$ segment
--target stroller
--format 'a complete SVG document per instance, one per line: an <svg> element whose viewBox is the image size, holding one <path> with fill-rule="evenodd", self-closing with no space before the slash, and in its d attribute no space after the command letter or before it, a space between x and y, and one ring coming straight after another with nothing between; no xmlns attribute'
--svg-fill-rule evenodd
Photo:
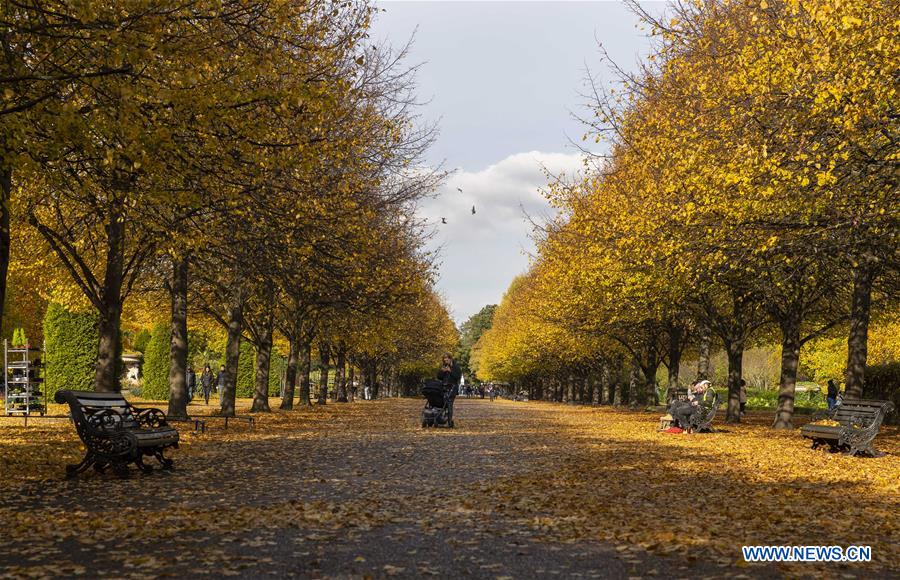
<svg viewBox="0 0 900 580"><path fill-rule="evenodd" d="M453 414L454 385L446 385L441 381L432 379L424 382L422 393L427 401L422 413L422 428L444 426L454 428Z"/></svg>

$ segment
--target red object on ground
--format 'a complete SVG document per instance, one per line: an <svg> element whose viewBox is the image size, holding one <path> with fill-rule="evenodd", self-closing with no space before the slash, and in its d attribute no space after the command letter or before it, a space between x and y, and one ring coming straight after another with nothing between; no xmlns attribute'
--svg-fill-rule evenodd
<svg viewBox="0 0 900 580"><path fill-rule="evenodd" d="M668 433L679 434L683 432L683 429L673 426L663 431L664 433Z"/></svg>

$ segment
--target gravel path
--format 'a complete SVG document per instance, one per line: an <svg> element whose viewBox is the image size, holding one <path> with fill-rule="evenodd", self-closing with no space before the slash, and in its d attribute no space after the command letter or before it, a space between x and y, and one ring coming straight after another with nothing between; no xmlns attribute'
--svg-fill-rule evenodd
<svg viewBox="0 0 900 580"><path fill-rule="evenodd" d="M255 431L237 428L189 437L188 448L176 456L176 470L120 481L109 475L91 474L77 481L50 480L25 485L0 499L0 516L6 519L7 533L0 548L0 578L86 575L90 577L283 576L310 578L376 577L529 578L731 577L747 571L692 558L656 556L630 546L598 541L557 542L546 535L534 513L518 518L513 508L518 498L488 493L499 482L552 467L562 454L584 452L561 449L558 433L565 427L565 407L460 399L457 404L458 427L453 430L419 428L420 401L393 400L332 407L324 411L279 414L277 428L267 429L265 416ZM753 567L752 576L779 576L775 567Z"/></svg>

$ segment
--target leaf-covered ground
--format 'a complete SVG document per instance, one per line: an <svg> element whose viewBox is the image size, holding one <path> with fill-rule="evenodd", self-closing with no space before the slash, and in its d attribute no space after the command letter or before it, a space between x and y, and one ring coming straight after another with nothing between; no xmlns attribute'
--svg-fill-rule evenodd
<svg viewBox="0 0 900 580"><path fill-rule="evenodd" d="M602 577L868 576L894 577L900 570L900 443L897 428L883 428L876 445L889 455L878 459L858 459L811 450L798 433L774 433L767 429L769 414L751 415L748 423L704 435L672 435L656 433L657 414L537 403L458 401L459 429L423 431L419 425L419 400L388 400L261 415L254 431L238 424L225 431L217 421L204 436L182 431L184 444L175 452L176 470L123 480L91 472L74 481L63 480L64 464L78 462L82 451L70 423L41 421L24 429L20 420L0 419L0 523L0 577L96 574L129 577L165 575L347 577L373 576ZM875 562L869 564L748 566L740 560L740 547L745 544L872 545Z"/></svg>

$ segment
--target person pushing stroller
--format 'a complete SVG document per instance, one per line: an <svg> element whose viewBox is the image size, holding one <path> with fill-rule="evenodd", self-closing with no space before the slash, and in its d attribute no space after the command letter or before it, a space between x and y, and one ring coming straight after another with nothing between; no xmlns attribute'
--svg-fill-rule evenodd
<svg viewBox="0 0 900 580"><path fill-rule="evenodd" d="M453 403L457 394L462 373L461 369L449 353L444 353L441 366L437 374L437 380L426 381L422 392L428 401L422 415L422 427L445 425L450 428L454 427L453 416Z"/></svg>

